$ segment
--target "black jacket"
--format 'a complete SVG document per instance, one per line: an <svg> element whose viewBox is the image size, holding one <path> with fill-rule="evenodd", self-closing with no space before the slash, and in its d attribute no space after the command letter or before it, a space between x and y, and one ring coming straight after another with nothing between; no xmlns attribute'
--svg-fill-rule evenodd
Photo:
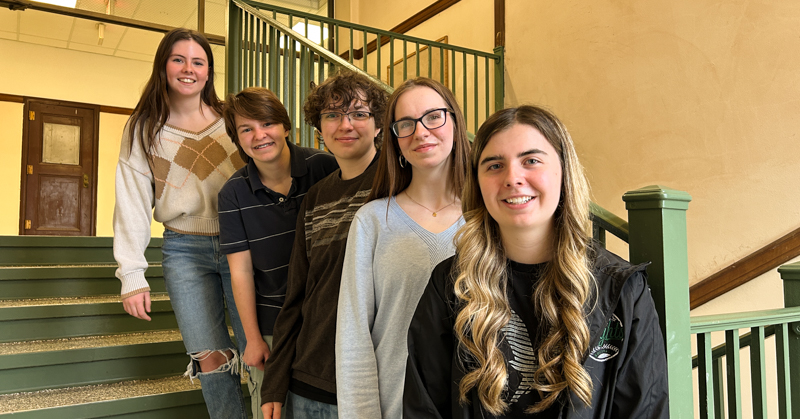
<svg viewBox="0 0 800 419"><path fill-rule="evenodd" d="M653 301L646 280L645 265L634 266L604 249L597 249L594 268L599 298L586 305L590 330L590 345L583 364L593 381L592 407L585 406L574 394L570 394L570 403L565 403L560 415L564 419L587 418L669 418L666 359L664 343ZM457 342L453 330L456 311L456 300L453 289L453 257L442 262L434 271L411 323L408 340L409 351L404 396L404 419L488 418L492 416L480 409L480 402L473 388L468 405L460 405L458 401L458 384L465 373L456 355Z"/></svg>

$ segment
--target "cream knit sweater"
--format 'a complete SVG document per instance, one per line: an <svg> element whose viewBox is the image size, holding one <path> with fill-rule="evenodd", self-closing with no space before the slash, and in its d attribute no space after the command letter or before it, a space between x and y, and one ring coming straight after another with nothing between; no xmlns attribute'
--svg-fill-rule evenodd
<svg viewBox="0 0 800 419"><path fill-rule="evenodd" d="M235 171L244 165L235 146L225 132L224 120L220 118L201 132L195 133L165 125L158 134L160 144L156 149L151 166L139 141L133 139L133 149L127 125L124 131L116 173L116 199L113 220L114 237L113 248L115 258L119 266L115 273L121 282L121 297L125 298L151 289L143 275L148 266L144 253L151 237L150 225L153 217L168 229L187 234L214 236L220 234L217 209L217 195L222 186Z"/></svg>

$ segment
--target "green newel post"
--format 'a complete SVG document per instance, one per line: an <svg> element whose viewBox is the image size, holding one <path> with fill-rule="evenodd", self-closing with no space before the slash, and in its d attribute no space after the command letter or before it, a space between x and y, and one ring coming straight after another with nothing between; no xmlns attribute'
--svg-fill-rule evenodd
<svg viewBox="0 0 800 419"><path fill-rule="evenodd" d="M225 96L231 93L238 93L240 90L240 82L241 66L240 59L242 54L241 43L241 32L242 18L241 9L231 0L228 4L228 24L226 40L226 59L225 65L226 89Z"/></svg>
<svg viewBox="0 0 800 419"><path fill-rule="evenodd" d="M501 56L495 63L494 68L494 86L495 96L494 111L496 112L505 108L504 103L504 46L499 46L494 48L494 53Z"/></svg>
<svg viewBox="0 0 800 419"><path fill-rule="evenodd" d="M789 348L790 378L789 382L791 387L791 411L793 417L800 417L800 375L800 322L790 325L788 344ZM784 306L787 308L800 306L800 262L796 262L788 265L781 266L778 270L784 283Z"/></svg>
<svg viewBox="0 0 800 419"><path fill-rule="evenodd" d="M693 405L690 322L686 214L691 196L685 192L671 189L658 185L653 185L625 193L623 197L628 211L630 262L635 263L651 262L647 269L648 280L659 317L660 324L665 340L667 357L671 418L693 418Z"/></svg>

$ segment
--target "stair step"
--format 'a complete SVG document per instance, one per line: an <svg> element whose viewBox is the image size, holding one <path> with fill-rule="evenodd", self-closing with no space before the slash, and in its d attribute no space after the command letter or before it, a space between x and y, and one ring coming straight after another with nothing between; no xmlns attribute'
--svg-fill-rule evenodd
<svg viewBox="0 0 800 419"><path fill-rule="evenodd" d="M177 324L167 294L151 293L151 315L152 321L148 322L128 315L124 310L118 296L108 296L77 298L38 299L22 300L0 300L0 342L7 342L54 339L105 334L116 334L171 329L177 329Z"/></svg>
<svg viewBox="0 0 800 419"><path fill-rule="evenodd" d="M19 419L60 418L98 418L102 417L149 418L209 418L200 389L199 380L194 380L194 385L186 377L174 376L155 380L138 380L107 384L76 387L27 393L0 395L0 419L7 416Z"/></svg>
<svg viewBox="0 0 800 419"><path fill-rule="evenodd" d="M185 352L180 333L176 330L154 332L27 342L19 342L0 344L0 390L0 394L122 381L126 380L158 378L178 374L184 371L189 360Z"/></svg>
<svg viewBox="0 0 800 419"><path fill-rule="evenodd" d="M88 265L0 266L0 295L4 299L31 299L110 295L118 295L120 291L120 282L115 276L116 264L94 264ZM165 292L162 267L155 264L149 267L145 273L152 292Z"/></svg>
<svg viewBox="0 0 800 419"><path fill-rule="evenodd" d="M71 237L49 236L0 236L0 265L51 264L76 264L109 263L114 262L112 246L114 240L110 237ZM145 252L147 260L153 262L159 262L162 257L160 248L163 241L161 238L153 238Z"/></svg>

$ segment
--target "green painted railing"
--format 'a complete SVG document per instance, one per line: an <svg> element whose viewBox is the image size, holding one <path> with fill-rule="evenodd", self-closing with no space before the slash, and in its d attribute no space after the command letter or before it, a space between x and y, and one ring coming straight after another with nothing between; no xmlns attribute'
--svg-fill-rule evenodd
<svg viewBox="0 0 800 419"><path fill-rule="evenodd" d="M440 81L453 91L464 113L468 131L476 132L481 123L494 112L503 108L503 49L496 48L494 54L408 36L320 16L246 0L230 0L229 5L229 19L226 54L227 93L235 93L249 86L262 86L274 91L286 106L295 125L293 136L300 144L307 146L320 146L311 128L302 123L302 105L312 82L319 83L339 68L345 68L366 73L390 91L408 78L426 76Z"/></svg>
<svg viewBox="0 0 800 419"><path fill-rule="evenodd" d="M697 349L696 365L698 369L699 414L701 419L714 418L743 418L742 391L743 386L741 350L749 347L749 360L752 415L746 415L755 419L774 418L786 419L792 417L792 371L797 370L798 354L790 348L790 341L797 336L791 325L800 320L800 306L781 309L691 317L691 332L696 335ZM778 398L777 412L769 412L767 404L767 365L766 360L767 338L773 335L775 345ZM725 344L712 348L712 332L724 332ZM749 333L740 336L740 329L750 329Z"/></svg>
<svg viewBox="0 0 800 419"><path fill-rule="evenodd" d="M607 231L629 244L630 260L635 263L649 260L648 279L662 324L667 347L671 418L688 418L694 416L693 405L685 401L693 399L693 385L698 391L697 405L700 418L800 418L800 262L779 268L784 283L784 309L693 317L689 317L685 214L690 198L686 193L655 185L624 194L629 222L625 221L596 204L592 204L593 233L596 240L604 245ZM769 377L777 386L777 407L767 407L768 370L777 370L777 377ZM769 338L774 336L776 365L767 365L765 355ZM750 386L752 413L742 411L743 385ZM725 343L712 348L711 333L725 334ZM750 383L742 383L743 362L750 368ZM697 341L697 356L690 359L692 334ZM693 384L691 371L698 368L698 382ZM750 355L743 361L740 354L745 348ZM747 329L748 333L740 334L740 329Z"/></svg>
<svg viewBox="0 0 800 419"><path fill-rule="evenodd" d="M651 262L647 269L648 281L658 314L666 346L670 399L670 418L690 418L693 414L692 404L685 401L692 400L691 347L689 323L688 260L686 242L686 211L691 198L688 194L658 185L653 185L627 192L623 196L628 214L628 222L593 203L591 209L594 238L604 246L606 233L611 233L629 244L629 260L633 263Z"/></svg>

